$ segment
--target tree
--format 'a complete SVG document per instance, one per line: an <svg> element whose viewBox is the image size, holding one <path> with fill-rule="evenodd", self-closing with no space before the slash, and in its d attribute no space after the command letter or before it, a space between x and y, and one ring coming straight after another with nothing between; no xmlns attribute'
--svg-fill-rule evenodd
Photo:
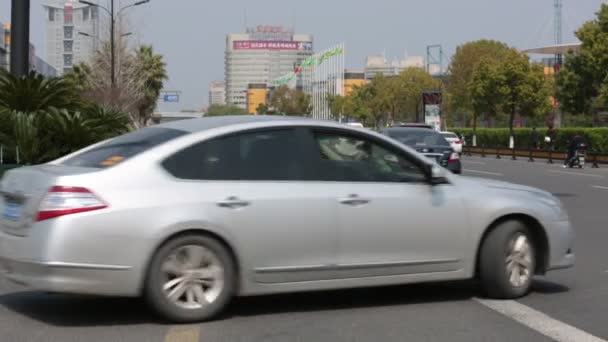
<svg viewBox="0 0 608 342"><path fill-rule="evenodd" d="M33 112L41 110L46 110L50 108L76 108L82 103L78 97L78 94L70 84L61 78L46 78L42 75L32 72L29 75L21 77L15 76L0 68L0 107L11 111L24 112Z"/></svg>
<svg viewBox="0 0 608 342"><path fill-rule="evenodd" d="M138 104L138 117L140 126L145 126L156 107L157 101L164 84L168 77L166 70L166 64L163 60L163 57L154 53L152 46L146 45L142 45L136 52L135 59L140 69L140 75L138 75L143 83L143 95Z"/></svg>
<svg viewBox="0 0 608 342"><path fill-rule="evenodd" d="M297 89L292 89L285 85L282 85L272 92L268 105L273 112L284 115L308 115L312 109L310 96L306 94L301 90Z"/></svg>
<svg viewBox="0 0 608 342"><path fill-rule="evenodd" d="M423 92L426 90L442 88L442 83L438 80L433 78L426 70L419 68L407 68L400 74L394 87L393 94L396 107L400 109L401 114L400 118L408 120L414 118L416 122L420 122L423 115L424 108L422 98Z"/></svg>
<svg viewBox="0 0 608 342"><path fill-rule="evenodd" d="M602 4L600 9L596 14L596 19L585 23L575 34L582 44L579 53L567 55L564 66L558 73L556 79L556 94L561 106L564 110L573 114L589 113L594 106L605 107L608 103L608 5Z"/></svg>
<svg viewBox="0 0 608 342"><path fill-rule="evenodd" d="M492 40L477 40L460 45L452 58L448 71L449 78L447 84L447 91L450 95L449 106L455 111L474 112L474 106L473 102L474 98L471 93L471 84L473 81L474 73L481 61L486 60L498 62L504 61L512 56L512 50L504 43ZM472 123L475 127L476 122Z"/></svg>
<svg viewBox="0 0 608 342"><path fill-rule="evenodd" d="M237 106L231 105L222 105L214 104L209 107L206 112L205 116L215 116L238 115L244 115L248 114L246 110Z"/></svg>
<svg viewBox="0 0 608 342"><path fill-rule="evenodd" d="M494 116L500 112L508 114L509 118L508 122L510 134L513 137L513 127L515 115L520 114L530 116L545 114L551 110L550 96L551 92L551 87L544 74L542 67L535 65L531 65L527 56L514 52L512 57L504 61L497 61L489 59L482 60L475 71L470 88L472 96L472 103L476 115L484 112Z"/></svg>

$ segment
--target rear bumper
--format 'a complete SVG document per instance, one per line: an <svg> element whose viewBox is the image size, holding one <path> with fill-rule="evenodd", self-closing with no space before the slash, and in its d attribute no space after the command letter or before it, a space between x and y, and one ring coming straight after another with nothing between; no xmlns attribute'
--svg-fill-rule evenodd
<svg viewBox="0 0 608 342"><path fill-rule="evenodd" d="M129 267L110 265L74 264L25 260L16 260L0 256L0 274L8 280L25 287L32 289L52 292L118 296L133 296L138 294L124 290L129 278Z"/></svg>

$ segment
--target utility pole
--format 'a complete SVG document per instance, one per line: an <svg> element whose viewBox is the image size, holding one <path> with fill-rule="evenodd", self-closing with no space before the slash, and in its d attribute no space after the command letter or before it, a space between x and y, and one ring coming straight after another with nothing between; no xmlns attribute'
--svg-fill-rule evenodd
<svg viewBox="0 0 608 342"><path fill-rule="evenodd" d="M562 32L563 16L562 12L563 6L563 0L554 0L554 45L561 45L563 42L563 30ZM555 56L557 67L561 66L562 62L562 54L557 53Z"/></svg>
<svg viewBox="0 0 608 342"><path fill-rule="evenodd" d="M111 48L110 46L111 60L111 90L112 96L114 96L115 82L115 28L114 5L114 0L111 0L110 9L110 42Z"/></svg>
<svg viewBox="0 0 608 342"><path fill-rule="evenodd" d="M29 32L30 10L30 0L12 0L11 5L11 27L10 62L11 72L16 76L24 76L28 74L29 70Z"/></svg>

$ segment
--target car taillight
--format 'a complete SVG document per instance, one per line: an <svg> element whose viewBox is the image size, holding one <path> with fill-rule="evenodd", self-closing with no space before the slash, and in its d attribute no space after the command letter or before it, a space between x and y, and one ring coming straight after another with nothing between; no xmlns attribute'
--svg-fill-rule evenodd
<svg viewBox="0 0 608 342"><path fill-rule="evenodd" d="M58 186L54 186L49 189L40 206L37 216L37 221L41 221L67 215L103 209L109 206L88 189L80 187Z"/></svg>
<svg viewBox="0 0 608 342"><path fill-rule="evenodd" d="M458 153L454 152L453 151L450 155L448 162L450 163L459 161L460 157Z"/></svg>
<svg viewBox="0 0 608 342"><path fill-rule="evenodd" d="M454 143L458 145L463 143L459 140L456 140Z"/></svg>

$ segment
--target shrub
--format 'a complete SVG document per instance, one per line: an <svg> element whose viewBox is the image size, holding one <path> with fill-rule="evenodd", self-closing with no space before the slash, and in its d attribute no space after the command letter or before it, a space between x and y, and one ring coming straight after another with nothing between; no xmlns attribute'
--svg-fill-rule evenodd
<svg viewBox="0 0 608 342"><path fill-rule="evenodd" d="M599 153L608 153L608 128L562 128L556 129L555 150L566 150L570 138L577 134L583 136L589 145L590 152ZM509 130L506 128L477 128L477 146L495 148L493 147L505 148L509 148ZM515 149L527 149L532 147L532 129L528 128L520 128L514 130ZM451 130L460 135L464 134L468 146L472 145L473 130L470 128L455 128ZM543 141L548 129L537 129L541 146L541 148L548 148L547 144Z"/></svg>

